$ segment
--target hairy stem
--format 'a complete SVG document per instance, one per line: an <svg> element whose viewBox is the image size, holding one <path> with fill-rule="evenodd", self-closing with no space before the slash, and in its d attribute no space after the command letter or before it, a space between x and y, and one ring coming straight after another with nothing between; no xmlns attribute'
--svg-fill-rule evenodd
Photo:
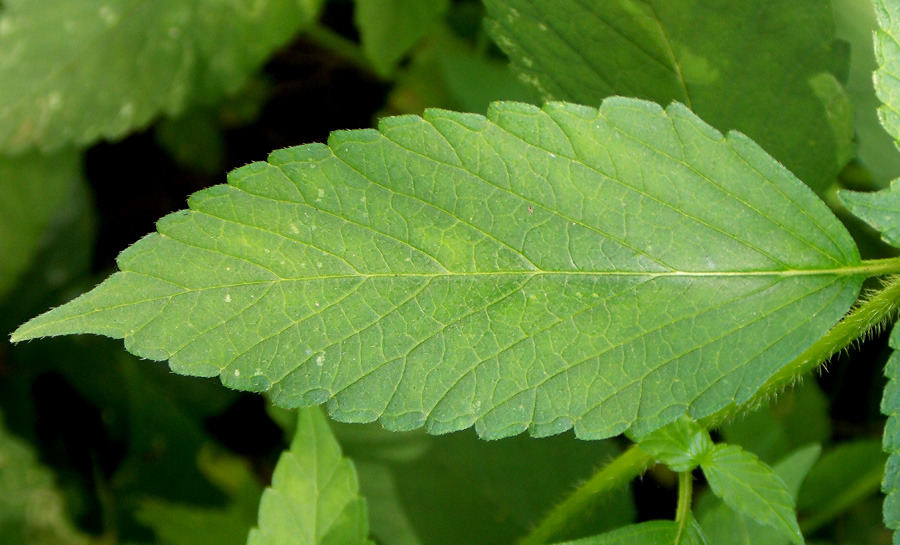
<svg viewBox="0 0 900 545"><path fill-rule="evenodd" d="M528 534L519 541L519 545L543 545L571 522L576 519L602 495L616 490L625 486L653 464L653 458L635 445L634 445L602 468L545 516L543 520Z"/></svg>
<svg viewBox="0 0 900 545"><path fill-rule="evenodd" d="M756 393L751 399L740 405L731 405L712 415L701 420L701 424L708 428L716 426L724 420L756 407L800 378L818 367L836 353L844 349L859 338L884 325L900 308L900 277L895 276L888 279L882 289L856 306L849 314L813 345L771 377Z"/></svg>
<svg viewBox="0 0 900 545"><path fill-rule="evenodd" d="M757 406L766 399L789 385L805 374L815 369L833 355L889 320L900 308L900 277L891 277L885 283L883 289L863 301L840 322L811 347L785 366L764 384L757 394L743 404L730 406L700 421L702 425L712 428L727 419ZM604 495L623 487L653 464L653 459L635 445L605 466L554 509L527 535L519 541L519 545L543 545ZM890 272L899 272L900 258L865 262L873 271ZM690 509L689 500L684 500L682 495L686 487L683 480L691 477L680 474L678 521L684 524L683 509Z"/></svg>
<svg viewBox="0 0 900 545"><path fill-rule="evenodd" d="M676 545L680 543L684 531L691 518L691 509L693 492L692 488L693 478L690 471L685 471L678 474L679 480L679 493L675 520L678 525L675 542Z"/></svg>

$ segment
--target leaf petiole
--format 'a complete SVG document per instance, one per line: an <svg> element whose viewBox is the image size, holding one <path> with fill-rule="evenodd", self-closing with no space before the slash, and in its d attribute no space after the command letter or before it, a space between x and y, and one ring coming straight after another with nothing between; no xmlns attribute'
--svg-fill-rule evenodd
<svg viewBox="0 0 900 545"><path fill-rule="evenodd" d="M675 545L677 545L681 542L681 538L692 517L691 511L693 488L693 479L691 471L678 472L679 482L679 493L675 521L678 525L675 541Z"/></svg>

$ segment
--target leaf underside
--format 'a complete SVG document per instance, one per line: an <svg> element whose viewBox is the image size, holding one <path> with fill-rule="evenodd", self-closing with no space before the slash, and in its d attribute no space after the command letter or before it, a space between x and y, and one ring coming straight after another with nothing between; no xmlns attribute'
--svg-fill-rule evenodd
<svg viewBox="0 0 900 545"><path fill-rule="evenodd" d="M706 545L707 541L700 526L693 520L687 525L679 536L679 524L673 521L655 520L627 526L605 534L557 544L558 545Z"/></svg>
<svg viewBox="0 0 900 545"><path fill-rule="evenodd" d="M327 402L330 414L341 421L380 420L387 429L406 430L424 425L433 434L474 426L483 438L497 438L524 432L543 437L573 428L581 438L604 438L629 429L639 436L688 413L696 419L749 398L769 376L815 341L845 313L858 294L862 278L844 269L859 263L858 251L844 228L811 191L742 134L721 135L680 104L667 109L636 99L612 98L597 109L557 102L538 108L520 103L495 103L486 117L442 111L384 119L379 129L333 133L328 144L288 148L231 173L228 184L199 192L189 200L190 209L162 218L157 230L121 254L118 272L93 291L20 327L12 339L90 332L125 339L127 349L140 357L168 361L176 373L220 377L228 387L267 392L279 406L301 406Z"/></svg>
<svg viewBox="0 0 900 545"><path fill-rule="evenodd" d="M621 95L649 99L663 105L675 100L684 103L719 131L738 130L751 137L801 179L819 192L829 187L854 152L853 108L839 81L848 61L836 39L830 0L778 0L765 2L722 0L620 0L612 3L601 0L484 0L491 17L488 27L501 49L508 54L521 79L538 89L545 98L594 105L607 96Z"/></svg>
<svg viewBox="0 0 900 545"><path fill-rule="evenodd" d="M59 0L52 2L6 0L0 8L0 123L0 151L16 153L36 146L44 150L56 149L68 143L86 144L101 138L117 138L138 127L145 126L160 114L176 115L192 104L214 102L224 95L236 92L274 49L284 44L300 27L315 17L315 5L297 0L268 0L261 2L223 2L215 0Z"/></svg>

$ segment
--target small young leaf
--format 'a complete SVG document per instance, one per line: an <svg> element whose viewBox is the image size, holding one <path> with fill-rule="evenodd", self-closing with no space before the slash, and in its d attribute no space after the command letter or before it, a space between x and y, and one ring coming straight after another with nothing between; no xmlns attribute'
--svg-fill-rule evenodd
<svg viewBox="0 0 900 545"><path fill-rule="evenodd" d="M693 519L685 528L682 534L678 539L678 523L671 521L665 521L657 520L627 526L605 534L557 544L555 545L707 545L707 540L700 526Z"/></svg>
<svg viewBox="0 0 900 545"><path fill-rule="evenodd" d="M798 525L794 508L795 503L784 481L754 455L736 446L720 444L716 446L701 466L712 491L733 509L779 531L794 542L801 545L804 541Z"/></svg>
<svg viewBox="0 0 900 545"><path fill-rule="evenodd" d="M533 0L485 0L491 19L488 25L497 43L510 57L522 80L532 84L547 98L594 105L607 96L619 95L650 99L664 106L672 101L681 101L718 130L738 130L749 136L818 192L829 187L853 152L853 111L840 82L846 70L846 48L835 41L832 8L830 0L786 0L735 4L732 0L556 0L550 3Z"/></svg>
<svg viewBox="0 0 900 545"><path fill-rule="evenodd" d="M856 300L864 274L855 245L846 230L814 194L751 141L736 132L724 137L679 104L666 109L637 99L612 98L596 109L557 102L538 108L516 103L495 103L487 117L441 111L381 120L380 130L333 133L329 144L286 149L232 173L229 184L199 192L188 201L192 209L166 216L157 229L118 257L121 270L88 294L30 321L13 334L14 341L49 335L92 332L125 339L127 349L144 358L169 361L179 374L220 377L231 388L269 392L276 405L303 406L329 401L329 412L343 422L376 420L394 431L424 426L435 434L475 426L482 437L497 438L524 432L546 437L574 427L581 438L605 438L630 429L639 437L687 413L696 419L750 398L770 376L822 336Z"/></svg>
<svg viewBox="0 0 900 545"><path fill-rule="evenodd" d="M290 449L282 454L276 467L271 486L263 494L259 510L259 527L250 531L247 545L274 545L286 543L301 545L345 545L368 544L368 522L365 501L360 497L355 469L349 459L344 458L326 420L318 408L299 410L298 427Z"/></svg>
<svg viewBox="0 0 900 545"><path fill-rule="evenodd" d="M101 138L116 138L136 128L144 126L161 114L173 115L182 112L187 104L215 102L225 94L235 93L270 54L315 17L320 1L276 0L255 3L206 0L59 0L51 3L26 0L6 0L0 10L0 132L0 151L16 152L36 146L47 151L71 143L85 145Z"/></svg>
<svg viewBox="0 0 900 545"><path fill-rule="evenodd" d="M393 70L397 62L421 39L430 33L436 26L449 4L448 0L356 0L355 19L360 35L363 50L378 72L383 75L389 75Z"/></svg>
<svg viewBox="0 0 900 545"><path fill-rule="evenodd" d="M844 190L838 192L839 199L851 212L880 232L884 241L892 246L900 247L900 180L894 180L888 188L880 191L867 193Z"/></svg>
<svg viewBox="0 0 900 545"><path fill-rule="evenodd" d="M639 442L641 448L657 460L677 472L691 471L697 467L701 462L712 450L714 446L708 432L693 420L688 417L682 417L674 422L643 437Z"/></svg>
<svg viewBox="0 0 900 545"><path fill-rule="evenodd" d="M764 526L736 511L720 500L714 498L711 506L698 515L702 528L712 544L719 545L786 545L791 542L783 533L768 526ZM799 488L821 452L820 445L812 445L795 451L786 457L773 467L774 472L784 481L791 496L796 499ZM703 497L699 507L703 508Z"/></svg>

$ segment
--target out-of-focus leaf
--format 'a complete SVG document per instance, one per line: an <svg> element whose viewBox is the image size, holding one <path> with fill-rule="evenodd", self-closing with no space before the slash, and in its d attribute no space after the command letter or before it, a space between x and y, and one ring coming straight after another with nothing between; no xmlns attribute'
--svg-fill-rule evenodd
<svg viewBox="0 0 900 545"><path fill-rule="evenodd" d="M91 541L75 528L66 514L62 496L56 488L52 474L37 461L35 453L29 445L9 433L0 420L0 542L4 545L88 545Z"/></svg>
<svg viewBox="0 0 900 545"><path fill-rule="evenodd" d="M492 32L499 46L508 53L518 74L548 98L597 105L606 96L619 95L646 98L665 105L675 100L684 103L720 131L738 129L752 138L819 193L832 185L843 166L853 155L853 112L838 79L846 72L846 46L835 41L833 17L830 0L625 0L614 2L599 0L487 0Z"/></svg>
<svg viewBox="0 0 900 545"><path fill-rule="evenodd" d="M363 50L377 72L383 75L390 74L399 60L421 39L433 31L440 21L449 4L449 0L356 0L355 19L360 35Z"/></svg>
<svg viewBox="0 0 900 545"><path fill-rule="evenodd" d="M372 536L384 543L394 543L386 533L407 525L406 542L427 545L485 545L513 542L527 533L537 521L576 485L593 474L597 466L614 457L620 451L613 442L583 442L569 434L536 440L520 436L491 442L480 441L472 431L434 437L419 432L390 433L374 425L340 425L335 428L348 455L359 462L361 489L370 506ZM603 532L633 520L636 513L629 492L623 491L587 514L569 529L573 536ZM376 511L398 511L406 514L386 529L375 515Z"/></svg>
<svg viewBox="0 0 900 545"><path fill-rule="evenodd" d="M708 541L701 528L694 520L689 524L678 540L678 524L673 521L650 521L643 523L627 526L605 534L557 544L558 545L707 545Z"/></svg>
<svg viewBox="0 0 900 545"><path fill-rule="evenodd" d="M283 453L276 467L271 486L264 493L260 503L258 527L251 530L247 545L271 545L292 543L298 545L368 545L368 521L366 505L359 492L355 469L349 459L342 456L340 448L319 408L314 407L299 411L299 419L296 434L289 450Z"/></svg>
<svg viewBox="0 0 900 545"><path fill-rule="evenodd" d="M68 144L86 145L100 138L114 139L145 125L160 115L178 115L190 104L209 104L237 91L270 54L316 17L320 1L272 0L253 2L224 2L216 0L59 0L52 2L35 2L28 0L6 0L0 12L0 126L0 151L17 152L36 146L46 151Z"/></svg>
<svg viewBox="0 0 900 545"><path fill-rule="evenodd" d="M20 274L27 269L54 215L71 195L73 187L81 183L81 158L79 153L64 151L48 157L35 153L16 158L0 157L0 298L14 285Z"/></svg>
<svg viewBox="0 0 900 545"><path fill-rule="evenodd" d="M737 445L755 454L766 463L773 464L799 448L812 443L826 443L831 437L831 423L827 399L814 379L808 379L796 387L779 394L775 403L741 416L717 429L727 443Z"/></svg>
<svg viewBox="0 0 900 545"><path fill-rule="evenodd" d="M893 179L900 175L900 153L878 119L877 109L881 104L875 93L872 74L877 67L872 45L873 41L873 31L878 27L873 6L870 1L851 0L832 0L835 13L837 35L850 43L851 58L849 77L846 87L847 91L853 102L855 115L855 125L858 142L857 158L868 169L878 186L884 187Z"/></svg>

